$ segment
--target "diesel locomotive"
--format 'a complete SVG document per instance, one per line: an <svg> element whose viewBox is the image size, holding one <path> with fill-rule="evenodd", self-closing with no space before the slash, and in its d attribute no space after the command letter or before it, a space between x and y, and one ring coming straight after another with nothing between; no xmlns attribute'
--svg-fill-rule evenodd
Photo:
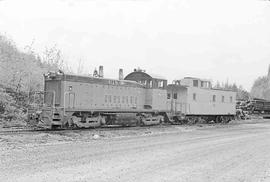
<svg viewBox="0 0 270 182"><path fill-rule="evenodd" d="M191 121L195 122L200 120L220 122L227 122L233 118L235 114L235 105L236 93L231 91L212 89L210 81L196 78L188 77L181 80L175 80L172 84L168 84L166 79L163 77L147 73L143 70L139 69L135 69L125 77L123 75L123 70L119 69L119 79L108 79L103 77L103 67L99 66L99 71L92 76L84 76L68 74L61 72L50 72L44 75L44 94L42 104L38 107L29 107L29 121L38 123L51 128L76 127L82 128L93 127L99 127L105 125L119 125L123 126L144 125L155 125L163 122L174 123L180 123L186 121Z"/></svg>

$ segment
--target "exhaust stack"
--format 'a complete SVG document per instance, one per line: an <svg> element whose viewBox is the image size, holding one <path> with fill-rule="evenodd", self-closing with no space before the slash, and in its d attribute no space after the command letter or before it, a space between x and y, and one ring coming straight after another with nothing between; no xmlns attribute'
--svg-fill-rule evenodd
<svg viewBox="0 0 270 182"><path fill-rule="evenodd" d="M103 66L99 66L99 77L103 78L104 76L103 70Z"/></svg>
<svg viewBox="0 0 270 182"><path fill-rule="evenodd" d="M119 80L123 80L124 78L123 73L123 69L119 69Z"/></svg>

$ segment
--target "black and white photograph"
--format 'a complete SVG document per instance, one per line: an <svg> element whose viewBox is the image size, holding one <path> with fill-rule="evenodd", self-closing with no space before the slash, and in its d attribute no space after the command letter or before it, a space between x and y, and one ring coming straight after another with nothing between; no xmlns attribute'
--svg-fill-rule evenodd
<svg viewBox="0 0 270 182"><path fill-rule="evenodd" d="M0 182L270 182L270 0L28 0L0 0Z"/></svg>

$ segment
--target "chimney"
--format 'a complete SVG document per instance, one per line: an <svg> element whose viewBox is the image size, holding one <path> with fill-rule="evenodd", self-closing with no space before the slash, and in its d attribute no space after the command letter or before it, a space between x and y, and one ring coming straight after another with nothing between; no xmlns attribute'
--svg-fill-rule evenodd
<svg viewBox="0 0 270 182"><path fill-rule="evenodd" d="M104 74L103 76L103 66L99 66L99 77L103 78Z"/></svg>
<svg viewBox="0 0 270 182"><path fill-rule="evenodd" d="M124 79L123 76L124 78L123 73L123 69L119 69L119 80L123 80Z"/></svg>

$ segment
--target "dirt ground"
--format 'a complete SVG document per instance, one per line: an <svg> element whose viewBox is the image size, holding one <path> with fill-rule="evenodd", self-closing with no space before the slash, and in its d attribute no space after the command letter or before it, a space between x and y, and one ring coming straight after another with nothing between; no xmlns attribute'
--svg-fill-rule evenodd
<svg viewBox="0 0 270 182"><path fill-rule="evenodd" d="M96 181L100 182L137 181L173 181L191 181L198 182L202 181L249 182L270 182L270 120L247 120L245 121L235 121L227 125L168 126L140 127L110 130L106 129L65 131L45 132L1 132L7 129L0 130L0 181L23 181L32 182L46 181L51 182L55 181L72 182Z"/></svg>

